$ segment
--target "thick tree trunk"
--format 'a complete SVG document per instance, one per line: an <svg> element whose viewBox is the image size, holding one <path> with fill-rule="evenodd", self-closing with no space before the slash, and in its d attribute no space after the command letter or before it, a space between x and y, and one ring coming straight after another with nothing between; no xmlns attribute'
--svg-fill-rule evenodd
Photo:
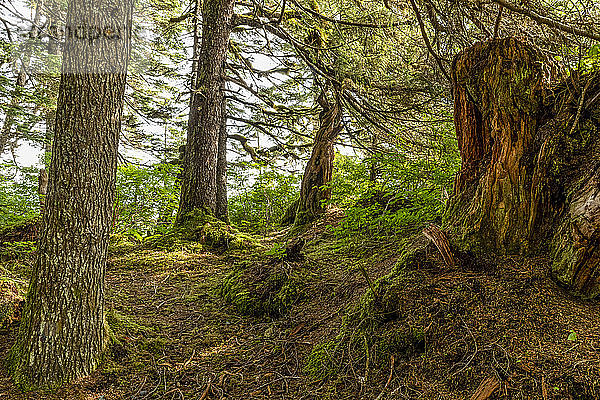
<svg viewBox="0 0 600 400"><path fill-rule="evenodd" d="M72 29L65 45L55 127L56 136L53 144L48 189L37 258L33 270L25 307L16 343L11 350L9 363L16 383L24 389L53 388L87 375L95 369L105 348L107 339L103 306L106 255L111 224L116 175L117 152L129 51L132 4L129 0L72 0L68 7L67 29Z"/></svg>
<svg viewBox="0 0 600 400"><path fill-rule="evenodd" d="M325 211L324 202L330 199L332 189L325 187L332 179L334 155L334 143L342 129L341 122L341 108L337 91L335 95L335 102L331 105L324 90L319 97L318 102L322 109L319 118L320 126L316 133L311 157L306 167L301 186L300 196L294 222L297 225L302 225L319 217Z"/></svg>
<svg viewBox="0 0 600 400"><path fill-rule="evenodd" d="M217 173L219 138L223 121L222 115L224 70L230 34L234 0L208 0L203 3L202 10L203 21L201 46L197 62L197 75L193 80L194 86L191 101L185 161L184 161L181 197L177 220L179 224L184 220L187 214L195 209L202 209L215 215L217 206Z"/></svg>
<svg viewBox="0 0 600 400"><path fill-rule="evenodd" d="M227 181L227 122L226 99L223 99L222 110L222 115L223 121L220 128L218 146L217 171L217 184L216 205L215 216L224 222L229 223L228 212Z"/></svg>
<svg viewBox="0 0 600 400"><path fill-rule="evenodd" d="M557 74L551 61L534 48L511 38L479 43L459 54L453 65L453 74L456 130L463 164L455 180L455 192L446 213L446 224L459 234L461 247L472 250L490 250L504 254L514 253L551 252L553 256L553 271L558 280L580 296L593 297L600 293L600 272L598 268L597 238L600 233L600 205L598 141L598 104L587 103L582 85L563 83L549 90ZM588 99L593 101L594 94L600 93L600 83L588 87ZM588 82L597 77L581 77ZM580 104L588 104L583 113ZM580 92L577 96L564 96Z"/></svg>

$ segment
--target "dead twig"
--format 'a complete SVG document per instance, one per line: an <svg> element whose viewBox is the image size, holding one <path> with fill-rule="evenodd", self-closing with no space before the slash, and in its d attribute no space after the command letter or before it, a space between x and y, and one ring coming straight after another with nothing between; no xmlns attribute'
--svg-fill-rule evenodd
<svg viewBox="0 0 600 400"><path fill-rule="evenodd" d="M543 375L541 383L542 388L542 392L543 400L548 400L547 386L546 385L545 378Z"/></svg>
<svg viewBox="0 0 600 400"><path fill-rule="evenodd" d="M211 381L209 381L204 391L200 397L199 400L205 400L208 395L209 392L211 387Z"/></svg>
<svg viewBox="0 0 600 400"><path fill-rule="evenodd" d="M476 392L471 396L471 400L486 400L492 395L494 391L500 387L500 381L495 377L490 377L483 380L480 384Z"/></svg>
<svg viewBox="0 0 600 400"><path fill-rule="evenodd" d="M580 99L576 115L574 122L571 128L569 133L569 137L571 137L575 130L580 120L581 115L584 104L585 96L588 89L592 81L592 79L588 79L587 83L583 89Z"/></svg>
<svg viewBox="0 0 600 400"><path fill-rule="evenodd" d="M393 354L390 359L390 373L387 381L382 391L378 396L376 399L377 400L381 400L390 383L392 379L394 368L394 364L395 360Z"/></svg>
<svg viewBox="0 0 600 400"><path fill-rule="evenodd" d="M423 234L430 240L434 243L437 248L442 256L443 260L447 267L452 268L456 266L456 262L451 250L449 242L445 235L438 226L432 224L423 230Z"/></svg>

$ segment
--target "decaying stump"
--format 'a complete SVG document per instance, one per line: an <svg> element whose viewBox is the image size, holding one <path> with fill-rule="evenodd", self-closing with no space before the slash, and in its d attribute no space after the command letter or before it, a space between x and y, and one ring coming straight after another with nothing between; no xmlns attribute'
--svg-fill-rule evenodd
<svg viewBox="0 0 600 400"><path fill-rule="evenodd" d="M558 68L540 50L512 38L480 42L459 54L455 60L452 73L455 105L455 124L463 165L456 178L454 195L447 210L445 224L458 235L461 246L468 249L491 250L502 254L543 252L552 254L554 275L560 282L582 297L594 297L600 294L600 275L598 245L600 230L600 158L598 134L600 130L600 73L573 74L565 81L558 84Z"/></svg>

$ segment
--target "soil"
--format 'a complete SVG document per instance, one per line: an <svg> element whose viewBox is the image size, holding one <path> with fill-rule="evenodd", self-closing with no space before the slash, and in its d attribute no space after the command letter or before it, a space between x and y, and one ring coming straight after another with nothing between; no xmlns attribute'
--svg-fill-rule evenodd
<svg viewBox="0 0 600 400"><path fill-rule="evenodd" d="M444 266L433 248L428 256L433 262L405 269L398 281L394 312L378 324L374 336L397 331L408 326L423 333L419 346L386 348L365 337L365 343L376 343L366 349L348 347L341 356L330 355L337 372L321 380L305 368L310 353L319 343L343 342L344 332L360 332L360 326L348 326L348 315L371 290L359 263L373 281L392 272L400 254L401 240L374 242L358 237L341 242L325 228L341 216L333 215L303 233L303 265L311 271L306 281L307 295L282 316L276 318L241 315L218 294L222 282L238 262L250 256L242 252L218 254L192 245L170 252L140 246L116 249L110 257L106 281L106 315L116 339L100 368L93 375L53 393L20 393L3 368L0 373L0 400L43 399L80 399L95 400L134 399L377 399L570 399L591 400L600 398L600 304L579 301L554 284L545 258L499 258L478 267L462 266L451 269ZM0 358L4 360L18 329L17 323L0 332Z"/></svg>

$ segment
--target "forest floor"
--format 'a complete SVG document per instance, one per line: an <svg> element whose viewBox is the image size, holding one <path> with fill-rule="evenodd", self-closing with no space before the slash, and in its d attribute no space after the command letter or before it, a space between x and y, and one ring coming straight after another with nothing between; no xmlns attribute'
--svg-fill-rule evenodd
<svg viewBox="0 0 600 400"><path fill-rule="evenodd" d="M468 399L564 399L585 400L600 399L600 304L575 300L551 281L545 259L506 258L485 266L444 268L433 251L426 256L433 261L391 274L401 256L402 240L340 242L325 228L341 218L334 213L300 235L306 243L299 259L290 261L272 251L269 256L254 256L245 251L217 253L190 244L168 251L133 245L113 248L106 277L107 319L116 339L98 372L57 392L23 394L15 388L4 370L0 370L0 400L59 399L111 400L116 399ZM276 269L280 275L302 277L299 288L288 302L273 303L276 295L281 296L281 285L262 287L260 281L268 281ZM247 312L236 299L259 287L258 299L281 308ZM0 359L4 359L15 338L17 323L0 332ZM241 273L246 274L246 289L228 295L226 282ZM385 288L394 288L369 304L369 290ZM284 233L264 241L268 247L282 240ZM8 271L17 271L14 260L2 264ZM378 318L359 313L366 308Z"/></svg>

